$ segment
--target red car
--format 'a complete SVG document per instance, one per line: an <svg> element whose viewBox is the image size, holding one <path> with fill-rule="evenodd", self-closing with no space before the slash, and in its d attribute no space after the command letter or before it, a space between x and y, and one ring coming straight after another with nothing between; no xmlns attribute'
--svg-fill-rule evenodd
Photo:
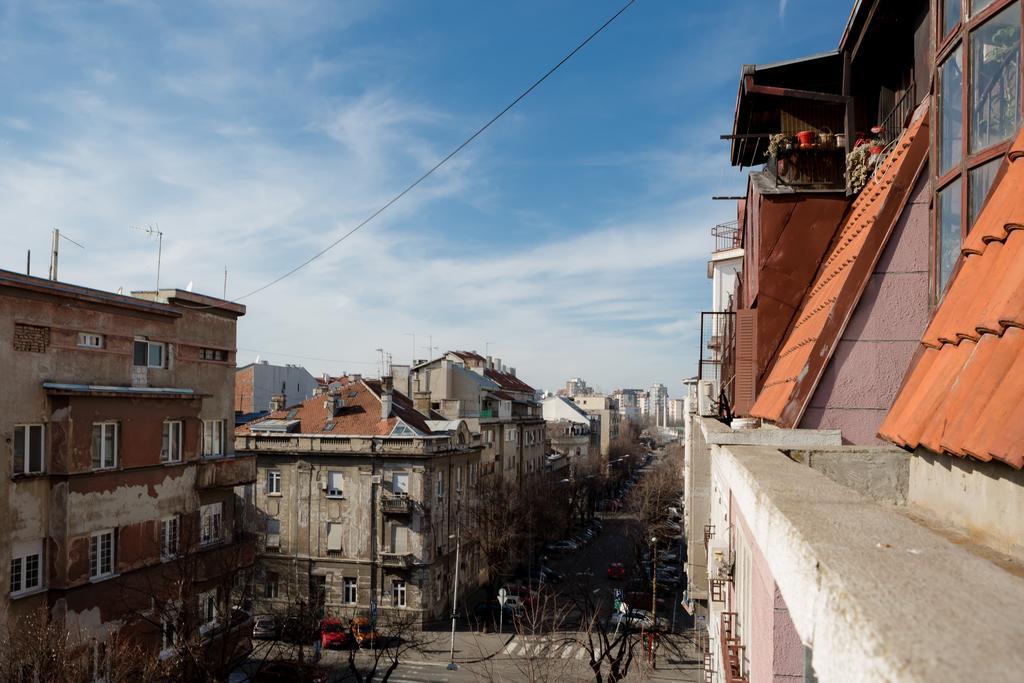
<svg viewBox="0 0 1024 683"><path fill-rule="evenodd" d="M321 645L323 649L331 649L345 647L351 642L351 636L347 628L340 619L332 618L326 618L321 621L320 626L320 633Z"/></svg>
<svg viewBox="0 0 1024 683"><path fill-rule="evenodd" d="M625 580L626 576L626 571L624 565L621 563L616 562L609 565L607 572L607 578L615 580Z"/></svg>

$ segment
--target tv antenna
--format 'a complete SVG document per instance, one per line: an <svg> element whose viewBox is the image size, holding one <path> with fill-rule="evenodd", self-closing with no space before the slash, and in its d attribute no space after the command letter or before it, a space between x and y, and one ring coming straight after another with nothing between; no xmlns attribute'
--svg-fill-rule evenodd
<svg viewBox="0 0 1024 683"><path fill-rule="evenodd" d="M145 233L151 238L155 235L158 241L158 251L156 275L156 288L158 292L160 288L160 274L162 251L162 238L163 234L160 230L158 224L154 223L146 227L134 226L129 226L130 229L136 230Z"/></svg>
<svg viewBox="0 0 1024 683"><path fill-rule="evenodd" d="M49 280L56 281L58 278L58 261L60 240L64 239L79 247L84 249L84 246L67 236L61 234L59 229L55 228L53 230L51 257L49 276Z"/></svg>

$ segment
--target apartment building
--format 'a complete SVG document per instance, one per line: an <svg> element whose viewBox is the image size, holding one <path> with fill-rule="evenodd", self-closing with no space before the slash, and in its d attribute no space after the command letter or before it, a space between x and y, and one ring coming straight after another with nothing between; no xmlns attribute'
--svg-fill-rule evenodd
<svg viewBox="0 0 1024 683"><path fill-rule="evenodd" d="M612 393L612 397L617 401L619 408L620 420L637 420L641 417L641 413L638 398L646 392L636 389L617 389Z"/></svg>
<svg viewBox="0 0 1024 683"><path fill-rule="evenodd" d="M854 6L837 50L800 60L743 67L730 152L734 165L751 167L746 198L739 205L735 247L742 249L743 266L726 307L717 293L713 308L728 324L704 326L701 348L715 347L720 373L703 373L686 400L685 467L688 586L684 604L706 628L705 680L716 681L788 679L917 681L1012 678L1024 662L1016 643L1024 634L1019 614L1024 607L1024 529L1009 511L1024 507L1019 409L1021 349L1016 343L1024 283L1017 246L1024 149L1020 98L1021 6L1020 2L882 2ZM816 134L806 147L785 142L799 132ZM775 134L772 157L762 143ZM951 595L965 610L949 609Z"/></svg>
<svg viewBox="0 0 1024 683"><path fill-rule="evenodd" d="M264 359L238 368L236 372L235 389L235 412L243 414L250 414L270 410L272 397L279 396L285 405L293 405L311 397L319 385L318 381L304 368L298 365L273 365Z"/></svg>
<svg viewBox="0 0 1024 683"><path fill-rule="evenodd" d="M420 410L386 378L379 380L340 378L325 392L236 429L235 450L256 457L258 473L255 501L256 524L260 537L260 558L257 590L260 609L283 615L300 600L321 614L346 618L374 613L408 618L421 626L437 625L450 610L457 544L461 543L460 589L473 591L482 571L474 547L461 539L461 526L480 475L480 440L462 419L449 420L427 407Z"/></svg>
<svg viewBox="0 0 1024 683"><path fill-rule="evenodd" d="M5 379L0 401L0 429L5 445L5 472L0 481L0 584L5 587L0 609L17 629L17 618L41 607L98 640L121 627L154 647L171 648L177 628L190 614L211 638L213 625L229 616L223 608L225 573L234 578L251 564L255 546L238 527L241 499L235 491L255 481L255 459L235 453L231 440L236 323L245 306L177 289L141 292L126 296L0 270L0 375ZM162 630L144 615L173 600L181 619ZM185 580L194 590L183 598L177 591Z"/></svg>
<svg viewBox="0 0 1024 683"><path fill-rule="evenodd" d="M597 457L600 452L601 417L588 413L573 401L563 396L553 396L545 399L542 405L543 415L547 425L547 439L551 450L568 458L570 466L578 470L589 470L597 466Z"/></svg>
<svg viewBox="0 0 1024 683"><path fill-rule="evenodd" d="M481 433L483 448L481 459L483 474L501 473L508 481L518 481L529 475L536 475L544 472L545 456L545 421L534 389L519 378L514 367L506 367L499 358L484 357L473 351L450 351L439 358L417 364L410 371L410 384L413 398L419 408L429 407L450 419L464 419L474 433Z"/></svg>
<svg viewBox="0 0 1024 683"><path fill-rule="evenodd" d="M606 461L612 441L618 438L619 434L620 415L618 405L613 397L601 395L591 395L587 396L573 397L574 402L588 414L598 419L600 423L600 434L599 451L602 457Z"/></svg>

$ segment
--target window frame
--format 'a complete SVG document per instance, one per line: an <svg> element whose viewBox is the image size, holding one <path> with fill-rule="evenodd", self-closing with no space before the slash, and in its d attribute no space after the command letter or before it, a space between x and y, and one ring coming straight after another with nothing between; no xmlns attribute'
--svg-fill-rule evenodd
<svg viewBox="0 0 1024 683"><path fill-rule="evenodd" d="M31 543L33 552L27 552L17 553L17 549L12 549L9 580L9 595L11 600L41 592L46 586L45 542L41 539ZM29 569L29 562L30 558L35 558L35 581L34 585L28 585ZM17 576L17 586L14 585Z"/></svg>
<svg viewBox="0 0 1024 683"><path fill-rule="evenodd" d="M86 349L103 349L105 346L105 335L98 333L80 331L77 335L76 347Z"/></svg>
<svg viewBox="0 0 1024 683"><path fill-rule="evenodd" d="M226 540L225 538L223 520L223 502L215 502L206 504L200 506L200 547L206 547L216 545Z"/></svg>
<svg viewBox="0 0 1024 683"><path fill-rule="evenodd" d="M282 479L281 470L277 468L268 468L266 476L266 493L270 496L282 496L281 487Z"/></svg>
<svg viewBox="0 0 1024 683"><path fill-rule="evenodd" d="M408 607L407 582L403 579L392 579L391 594L393 607L404 608Z"/></svg>
<svg viewBox="0 0 1024 683"><path fill-rule="evenodd" d="M277 572L267 571L264 577L264 599L278 599L280 596L280 576Z"/></svg>
<svg viewBox="0 0 1024 683"><path fill-rule="evenodd" d="M343 577L342 582L342 604L349 605L354 605L358 604L358 577ZM351 599L349 599L349 592L351 588Z"/></svg>
<svg viewBox="0 0 1024 683"><path fill-rule="evenodd" d="M182 420L164 420L162 428L161 453L160 458L162 464L174 464L181 463L183 458L183 447L184 425ZM174 427L176 427L176 438L174 438ZM168 445L167 452L164 447L165 442Z"/></svg>
<svg viewBox="0 0 1024 683"><path fill-rule="evenodd" d="M153 341L146 338L136 338L133 340L132 355L132 363L133 367L143 367L149 369L166 369L169 365L169 343ZM145 359L145 364L139 364L136 355L140 344L146 344ZM152 356L154 348L160 348L160 364L156 365L152 364Z"/></svg>
<svg viewBox="0 0 1024 683"><path fill-rule="evenodd" d="M1024 67L1024 0L993 0L990 5L972 16L970 12L971 0L960 0L960 20L943 36L944 8L942 2L935 2L933 30L935 48L933 64L933 91L937 96L941 91L940 67L957 49L961 50L962 77L960 97L961 135L959 160L948 171L942 172L938 162L941 144L941 102L932 107L932 149L929 172L932 182L932 195L929 291L932 306L937 306L944 296L945 288L955 277L959 269L960 260L954 265L945 284L941 280L941 253L939 205L939 194L958 179L962 179L959 189L960 199L960 234L961 246L970 231L970 178L971 172L1006 154L1013 142L1014 136L972 153L970 149L972 134L972 111L970 103L973 73L971 36L989 21L1017 2L1018 21L1021 27L1018 37L1018 65ZM1018 73L1018 131L1024 122L1024 73ZM998 172L988 192L999 182Z"/></svg>
<svg viewBox="0 0 1024 683"><path fill-rule="evenodd" d="M327 470L326 477L325 494L327 498L344 498L344 477L342 471L337 471ZM334 488L331 483L338 483L342 488Z"/></svg>
<svg viewBox="0 0 1024 683"><path fill-rule="evenodd" d="M214 458L226 456L225 447L225 420L221 419L203 419L202 454L204 458ZM216 442L217 450L213 450L213 442Z"/></svg>
<svg viewBox="0 0 1024 683"><path fill-rule="evenodd" d="M97 427L101 429L99 442L101 449L99 456L99 465L95 464L97 460L97 454L91 451L91 462L93 471L101 471L117 469L119 462L119 448L120 442L119 427L119 423L115 421L92 422L93 440L91 447L92 451L95 446L95 431ZM107 463L105 446L107 442L106 435L108 428L112 429L113 433L112 445L112 452L110 456L111 463Z"/></svg>
<svg viewBox="0 0 1024 683"><path fill-rule="evenodd" d="M42 474L46 472L47 449L46 444L46 423L25 423L15 425L12 434L11 450L12 468L12 475L19 476ZM34 428L39 428L39 469L35 470L31 469L32 450L33 440L31 436ZM16 451L18 430L23 430L22 445L23 453L19 456ZM20 472L17 466L20 459Z"/></svg>
<svg viewBox="0 0 1024 683"><path fill-rule="evenodd" d="M114 578L117 574L117 528L109 528L92 532L90 536L89 559L89 577L91 582L96 582ZM101 554L102 548L102 540L105 536L110 538L109 555L108 561L110 566L108 571L102 571L103 558Z"/></svg>
<svg viewBox="0 0 1024 683"><path fill-rule="evenodd" d="M161 562L168 562L178 557L180 553L180 540L181 520L180 515L171 515L160 520L159 524L160 552Z"/></svg>
<svg viewBox="0 0 1024 683"><path fill-rule="evenodd" d="M200 625L199 630L201 635L204 635L215 627L219 616L219 604L218 600L217 589L213 588L199 593L198 597L199 615Z"/></svg>

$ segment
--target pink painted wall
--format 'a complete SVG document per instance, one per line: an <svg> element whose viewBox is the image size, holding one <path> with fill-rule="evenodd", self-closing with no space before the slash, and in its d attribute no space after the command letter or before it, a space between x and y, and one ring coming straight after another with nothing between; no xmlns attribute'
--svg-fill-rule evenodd
<svg viewBox="0 0 1024 683"><path fill-rule="evenodd" d="M914 190L820 381L799 427L841 429L844 442L863 445L882 443L876 436L879 426L893 402L928 321L929 223L929 199L926 168Z"/></svg>
<svg viewBox="0 0 1024 683"><path fill-rule="evenodd" d="M735 523L735 534L742 534L751 550L751 624L745 630L741 623L741 630L744 634L743 642L748 651L751 683L783 683L803 680L804 649L763 553L755 543L743 515L730 500L730 517ZM730 595L735 602L737 596L734 590Z"/></svg>

